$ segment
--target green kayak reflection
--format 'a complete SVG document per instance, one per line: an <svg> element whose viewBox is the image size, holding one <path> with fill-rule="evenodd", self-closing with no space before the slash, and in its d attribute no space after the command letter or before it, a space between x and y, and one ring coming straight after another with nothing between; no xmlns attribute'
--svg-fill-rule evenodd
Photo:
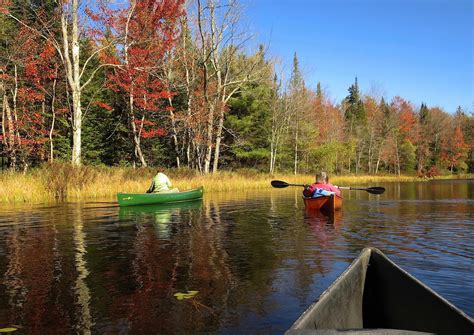
<svg viewBox="0 0 474 335"><path fill-rule="evenodd" d="M163 239L170 239L172 226L170 223L177 222L182 222L184 217L189 217L190 213L198 211L202 208L202 199L197 199L199 200L182 202L161 204L124 207L120 207L119 212L119 221L123 222L125 226L138 224L149 224L153 225L158 238Z"/></svg>

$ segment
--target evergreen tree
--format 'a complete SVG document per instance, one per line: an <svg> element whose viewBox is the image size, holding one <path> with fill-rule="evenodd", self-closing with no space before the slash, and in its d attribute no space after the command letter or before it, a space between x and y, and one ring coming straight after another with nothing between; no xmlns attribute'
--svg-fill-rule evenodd
<svg viewBox="0 0 474 335"><path fill-rule="evenodd" d="M351 85L348 90L349 94L344 100L345 105L346 107L344 115L350 133L357 132L357 128L366 126L367 121L367 117L364 106L360 94L357 77L356 76L354 84Z"/></svg>
<svg viewBox="0 0 474 335"><path fill-rule="evenodd" d="M263 169L267 167L270 154L271 110L273 102L276 98L274 84L274 73L272 64L265 60L265 56L262 47L254 57L259 57L260 61L257 63L260 68L255 70L262 72L262 78L257 82L248 83L233 97L229 101L229 112L226 118L225 124L225 128L231 130L232 136L225 136L225 144L231 148L230 152L223 153L223 157L222 165L228 165L240 167L247 166ZM240 58L240 62L251 62L251 59Z"/></svg>
<svg viewBox="0 0 474 335"><path fill-rule="evenodd" d="M429 150L429 134L428 129L429 111L426 105L422 102L418 115L419 124L418 139L416 151L417 163L417 171L419 175L424 174L426 167L428 156L430 151Z"/></svg>
<svg viewBox="0 0 474 335"><path fill-rule="evenodd" d="M290 84L289 88L290 92L295 93L295 94L300 93L305 89L305 85L303 77L300 70L299 63L296 52L294 53L293 64L292 73L290 79Z"/></svg>
<svg viewBox="0 0 474 335"><path fill-rule="evenodd" d="M422 102L419 113L419 121L421 125L427 125L429 120L429 110L426 104Z"/></svg>
<svg viewBox="0 0 474 335"><path fill-rule="evenodd" d="M288 106L290 118L290 130L288 142L290 145L291 154L293 157L293 170L294 174L297 174L300 168L307 160L309 151L306 143L311 142L315 134L315 130L309 119L311 106L310 105L310 95L308 90L306 89L305 84L299 65L297 55L295 52L293 62L293 67L291 77L289 83L289 87L287 95Z"/></svg>
<svg viewBox="0 0 474 335"><path fill-rule="evenodd" d="M343 104L345 107L344 117L346 125L347 133L349 137L353 137L356 142L355 173L358 173L361 166L368 135L367 126L367 117L363 102L360 95L357 76L354 83L348 88L349 95L344 99Z"/></svg>
<svg viewBox="0 0 474 335"><path fill-rule="evenodd" d="M322 101L323 97L323 95L320 82L318 81L317 85L316 94L316 98L320 101Z"/></svg>

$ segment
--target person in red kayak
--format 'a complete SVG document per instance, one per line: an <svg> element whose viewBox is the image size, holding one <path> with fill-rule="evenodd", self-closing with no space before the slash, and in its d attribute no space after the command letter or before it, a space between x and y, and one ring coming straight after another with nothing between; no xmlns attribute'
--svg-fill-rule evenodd
<svg viewBox="0 0 474 335"><path fill-rule="evenodd" d="M341 192L337 186L335 186L328 182L329 179L327 173L321 170L316 176L316 182L304 188L303 195L306 197L311 197L326 196L332 194L339 196L341 196Z"/></svg>

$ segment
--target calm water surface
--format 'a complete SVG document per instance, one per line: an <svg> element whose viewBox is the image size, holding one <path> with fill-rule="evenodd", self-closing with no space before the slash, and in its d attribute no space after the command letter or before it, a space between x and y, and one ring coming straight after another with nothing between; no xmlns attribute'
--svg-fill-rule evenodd
<svg viewBox="0 0 474 335"><path fill-rule="evenodd" d="M377 197L362 191L345 192L344 209L332 219L318 213L305 212L299 188L271 189L248 193L207 194L204 200L180 205L119 208L114 202L70 203L51 205L0 207L0 328L13 325L21 326L20 333L175 334L200 333L251 334L279 334L284 332L301 313L350 263L365 246L378 247L398 264L434 289L468 314L474 317L474 181L440 181L423 183L386 184L387 192ZM199 292L194 299L177 300L174 293L195 290Z"/></svg>

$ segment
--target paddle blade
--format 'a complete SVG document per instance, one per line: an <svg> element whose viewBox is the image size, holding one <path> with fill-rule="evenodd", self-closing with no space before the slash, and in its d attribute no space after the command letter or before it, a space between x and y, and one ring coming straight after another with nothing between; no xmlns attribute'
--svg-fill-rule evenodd
<svg viewBox="0 0 474 335"><path fill-rule="evenodd" d="M381 194L385 192L385 188L383 187L371 187L366 189L367 192L373 194Z"/></svg>
<svg viewBox="0 0 474 335"><path fill-rule="evenodd" d="M272 182L271 180L271 185L276 188L285 188L289 186L289 184L283 181L277 180L273 180Z"/></svg>

